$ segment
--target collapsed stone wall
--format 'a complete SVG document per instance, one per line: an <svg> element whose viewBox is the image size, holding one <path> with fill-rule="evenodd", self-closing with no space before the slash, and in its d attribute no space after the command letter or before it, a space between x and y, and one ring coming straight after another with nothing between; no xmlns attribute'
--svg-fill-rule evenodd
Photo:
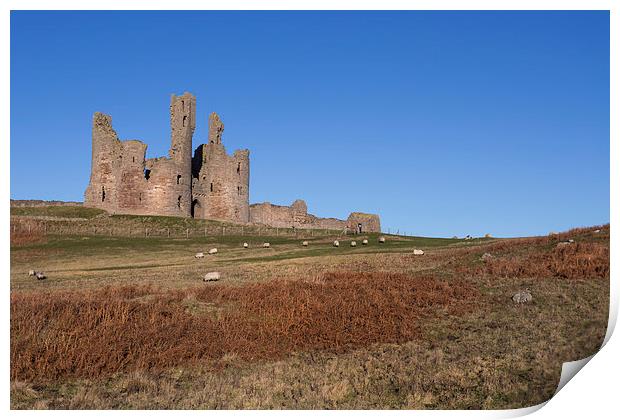
<svg viewBox="0 0 620 420"><path fill-rule="evenodd" d="M224 129L224 125L216 113L212 113L209 118L209 143L201 145L195 150L193 165L194 176L193 191L193 216L199 218L232 221L242 223L249 223L249 150L236 150L231 157L227 154L221 139Z"/></svg>
<svg viewBox="0 0 620 420"><path fill-rule="evenodd" d="M191 160L192 138L195 127L195 98L189 93L179 96L172 95L170 108L171 120L171 147L168 157L145 160L147 145L137 140L120 141L112 125L111 116L96 112L93 118L91 178L85 193L84 205L103 209L113 213L179 216L191 216Z"/></svg>
<svg viewBox="0 0 620 420"><path fill-rule="evenodd" d="M167 157L146 159L147 144L137 140L121 141L112 126L112 117L98 112L93 115L92 138L92 159L90 180L85 192L84 206L100 208L112 213L190 217L230 221L238 223L258 223L270 226L288 228L348 229L357 230L360 224L363 232L380 232L380 223L378 215L353 212L346 221L333 218L320 218L308 213L306 202L297 199L291 206L279 206L268 203L249 205L249 150L236 150L232 156L228 155L222 142L224 124L216 113L209 114L208 143L197 146L192 157L192 140L196 122L196 98L187 92L180 96L172 95L170 106L171 146Z"/></svg>
<svg viewBox="0 0 620 420"><path fill-rule="evenodd" d="M356 212L352 213L347 220L342 220L334 218L320 218L307 212L307 204L302 200L296 200L289 206L275 205L267 202L258 204L252 204L250 207L250 222L283 228L312 229L323 229L340 230L349 229L354 231L358 229L358 223L361 223L362 232L380 232L380 221L377 215Z"/></svg>

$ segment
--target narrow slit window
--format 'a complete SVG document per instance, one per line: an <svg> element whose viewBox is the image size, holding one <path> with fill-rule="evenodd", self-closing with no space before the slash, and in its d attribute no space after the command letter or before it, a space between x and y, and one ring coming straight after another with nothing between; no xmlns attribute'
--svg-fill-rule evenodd
<svg viewBox="0 0 620 420"><path fill-rule="evenodd" d="M213 192L213 183L210 183L210 192Z"/></svg>
<svg viewBox="0 0 620 420"><path fill-rule="evenodd" d="M237 166L237 173L240 174L240 165L241 167L240 161Z"/></svg>
<svg viewBox="0 0 620 420"><path fill-rule="evenodd" d="M105 200L106 193L105 192L105 188L106 187L102 186L102 202L106 201Z"/></svg>
<svg viewBox="0 0 620 420"><path fill-rule="evenodd" d="M178 196L177 203L178 208L180 209L181 207L181 202L182 196Z"/></svg>
<svg viewBox="0 0 620 420"><path fill-rule="evenodd" d="M177 175L176 179L176 183L177 185L180 184L181 176L182 175Z"/></svg>
<svg viewBox="0 0 620 420"><path fill-rule="evenodd" d="M183 116L183 126L184 128L186 124L187 116Z"/></svg>

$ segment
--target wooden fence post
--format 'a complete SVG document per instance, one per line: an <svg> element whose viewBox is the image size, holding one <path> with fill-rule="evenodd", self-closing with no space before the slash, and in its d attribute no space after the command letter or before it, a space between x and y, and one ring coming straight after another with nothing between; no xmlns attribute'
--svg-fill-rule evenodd
<svg viewBox="0 0 620 420"><path fill-rule="evenodd" d="M189 238L189 228L186 228L186 238Z"/></svg>

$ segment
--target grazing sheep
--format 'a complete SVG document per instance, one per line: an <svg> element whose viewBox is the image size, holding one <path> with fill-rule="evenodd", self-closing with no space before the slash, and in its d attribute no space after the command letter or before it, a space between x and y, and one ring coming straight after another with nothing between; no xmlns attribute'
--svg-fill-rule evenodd
<svg viewBox="0 0 620 420"><path fill-rule="evenodd" d="M601 231L602 230L598 229L593 232L595 233L600 233Z"/></svg>
<svg viewBox="0 0 620 420"><path fill-rule="evenodd" d="M214 281L219 281L221 277L220 273L218 272L210 272L206 274L205 274L203 278L204 283L205 282Z"/></svg>
<svg viewBox="0 0 620 420"><path fill-rule="evenodd" d="M38 280L42 280L47 278L46 277L43 272L36 272L35 275Z"/></svg>
<svg viewBox="0 0 620 420"><path fill-rule="evenodd" d="M243 243L243 247L247 249L248 247L249 249L249 244L247 243Z"/></svg>
<svg viewBox="0 0 620 420"><path fill-rule="evenodd" d="M386 240L385 237L381 236L383 237L379 237L378 241L380 242L378 243L385 243Z"/></svg>
<svg viewBox="0 0 620 420"><path fill-rule="evenodd" d="M569 243L573 243L576 242L572 239L569 239L568 242Z"/></svg>
<svg viewBox="0 0 620 420"><path fill-rule="evenodd" d="M208 253L208 254L212 255L217 254L218 251L217 248L213 248L209 250Z"/></svg>
<svg viewBox="0 0 620 420"><path fill-rule="evenodd" d="M269 242L265 242L264 244L263 242L263 248L270 248L270 244Z"/></svg>
<svg viewBox="0 0 620 420"><path fill-rule="evenodd" d="M204 258L204 256L205 256L203 252L198 252L200 253L196 253L195 258Z"/></svg>
<svg viewBox="0 0 620 420"><path fill-rule="evenodd" d="M356 247L357 245L356 241L351 241L351 242L350 246L352 247Z"/></svg>
<svg viewBox="0 0 620 420"><path fill-rule="evenodd" d="M414 255L424 255L424 251L419 249L414 249L413 254Z"/></svg>
<svg viewBox="0 0 620 420"><path fill-rule="evenodd" d="M333 243L334 248L335 247L339 247L339 241L335 240Z"/></svg>
<svg viewBox="0 0 620 420"><path fill-rule="evenodd" d="M307 247L308 245L308 241L303 241L302 244L302 246Z"/></svg>
<svg viewBox="0 0 620 420"><path fill-rule="evenodd" d="M368 241L369 240L365 239L362 241L362 245L368 245Z"/></svg>
<svg viewBox="0 0 620 420"><path fill-rule="evenodd" d="M529 290L530 289L525 289L524 291L520 291L516 293L516 294L512 296L512 300L516 303L520 303L518 304L530 302L532 299L532 295Z"/></svg>
<svg viewBox="0 0 620 420"><path fill-rule="evenodd" d="M30 276L34 276L35 274L35 270L29 270L29 271L28 275Z"/></svg>

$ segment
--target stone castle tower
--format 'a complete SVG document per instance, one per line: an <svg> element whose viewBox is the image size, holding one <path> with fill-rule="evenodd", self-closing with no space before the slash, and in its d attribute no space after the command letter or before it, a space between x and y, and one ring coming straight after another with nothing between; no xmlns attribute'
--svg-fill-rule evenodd
<svg viewBox="0 0 620 420"><path fill-rule="evenodd" d="M178 216L226 220L244 223L249 222L249 150L234 151L233 156L228 156L221 141L224 126L217 114L212 113L209 118L209 143L200 145L192 158L192 141L196 123L196 98L188 92L180 96L172 95L170 107L171 127L171 146L168 157L145 159L147 145L137 140L120 141L112 126L111 116L96 112L93 118L91 174L89 184L85 192L84 206L101 208L111 213Z"/></svg>

